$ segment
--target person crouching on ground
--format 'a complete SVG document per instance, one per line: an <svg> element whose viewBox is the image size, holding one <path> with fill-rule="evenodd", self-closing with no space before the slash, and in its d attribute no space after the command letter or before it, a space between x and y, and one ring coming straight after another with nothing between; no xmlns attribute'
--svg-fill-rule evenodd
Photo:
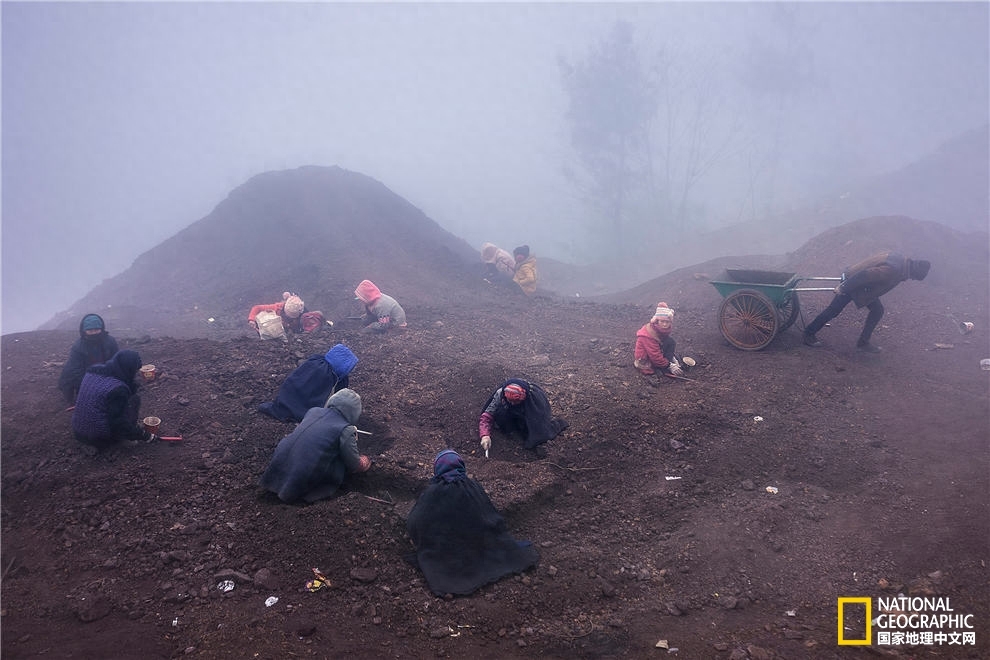
<svg viewBox="0 0 990 660"><path fill-rule="evenodd" d="M538 385L519 378L511 378L494 391L483 408L479 421L480 446L486 453L491 447L491 433L493 425L505 433L516 432L522 437L525 449L535 450L539 458L546 457L546 450L543 445L568 427L567 422L552 415L550 403L545 391Z"/></svg>
<svg viewBox="0 0 990 660"><path fill-rule="evenodd" d="M366 472L371 466L370 458L359 453L356 437L356 425L362 409L360 396L353 390L345 388L331 395L323 407L311 408L293 432L279 441L271 461L261 478L260 485L267 490L275 493L283 502L290 503L302 500L310 503L332 496L340 487L348 473Z"/></svg>
<svg viewBox="0 0 990 660"><path fill-rule="evenodd" d="M513 255L489 242L482 244L481 257L486 266L485 279L493 284L507 286L515 286L513 279L516 268L516 263Z"/></svg>
<svg viewBox="0 0 990 660"><path fill-rule="evenodd" d="M141 399L137 393L138 387L135 378L142 364L139 354L131 349L118 351L108 362L90 367L86 372L81 382L71 422L75 437L79 442L99 450L105 449L122 441L151 441L156 438L138 423Z"/></svg>
<svg viewBox="0 0 990 660"><path fill-rule="evenodd" d="M59 378L58 387L68 403L73 404L86 370L93 365L105 363L119 351L117 341L107 332L104 320L98 314L87 314L82 318L79 328L79 338L73 344Z"/></svg>
<svg viewBox="0 0 990 660"><path fill-rule="evenodd" d="M325 353L311 356L301 363L285 380L280 387L274 401L262 403L258 408L259 411L281 421L289 421L300 422L310 408L322 406L330 395L349 386L349 375L359 361L356 355L344 344L336 344Z"/></svg>
<svg viewBox="0 0 990 660"><path fill-rule="evenodd" d="M869 312L857 342L857 349L871 353L881 352L879 348L869 342L872 334L885 312L879 298L906 279L923 280L929 272L931 262L923 260L913 260L892 252L885 252L870 257L847 269L840 284L835 289L835 295L830 305L824 310L804 329L804 343L809 346L818 347L824 345L815 335L827 323L840 314L849 302L855 302L858 309L867 306Z"/></svg>
<svg viewBox="0 0 990 660"><path fill-rule="evenodd" d="M255 331L259 330L256 318L260 312L271 312L280 317L285 331L302 332L302 327L300 319L305 310L305 304L299 296L287 291L282 294L282 302L270 304L260 304L252 307L248 316L248 322Z"/></svg>
<svg viewBox="0 0 990 660"><path fill-rule="evenodd" d="M508 533L506 524L481 485L467 475L465 464L456 452L448 449L439 453L434 459L433 476L406 519L407 532L417 550L404 558L422 571L431 591L437 596L471 594L479 588L509 575L523 572L539 563L539 553L530 541L517 541Z"/></svg>
<svg viewBox="0 0 990 660"><path fill-rule="evenodd" d="M682 376L684 371L674 355L676 342L671 335L674 312L665 302L660 302L651 320L637 331L634 353L634 365L643 375L651 375L655 373L654 367L675 376Z"/></svg>
<svg viewBox="0 0 990 660"><path fill-rule="evenodd" d="M536 257L530 254L530 249L528 245L522 245L514 249L513 253L516 264L513 279L522 291L527 295L531 295L536 292L538 276L536 265Z"/></svg>
<svg viewBox="0 0 990 660"><path fill-rule="evenodd" d="M369 280L363 280L356 288L354 294L365 306L365 313L362 317L362 322L366 324L361 332L377 332L381 333L394 328L403 328L407 326L405 313L403 309L395 299L382 293L376 285Z"/></svg>

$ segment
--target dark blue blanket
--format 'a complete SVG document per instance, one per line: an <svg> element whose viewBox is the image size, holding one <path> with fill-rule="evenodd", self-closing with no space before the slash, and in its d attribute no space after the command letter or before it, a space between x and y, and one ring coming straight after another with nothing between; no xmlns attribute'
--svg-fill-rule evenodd
<svg viewBox="0 0 990 660"><path fill-rule="evenodd" d="M281 421L301 421L310 408L323 406L330 395L339 390L348 387L349 376L338 376L323 355L316 354L308 358L289 375L280 387L275 400L261 404L257 410Z"/></svg>
<svg viewBox="0 0 990 660"><path fill-rule="evenodd" d="M503 519L480 484L469 477L451 482L440 479L430 483L418 499L407 519L407 530L417 550L404 558L422 571L432 592L437 595L453 594L466 595L505 576L521 572L537 564L540 555L529 541L517 541L510 536Z"/></svg>

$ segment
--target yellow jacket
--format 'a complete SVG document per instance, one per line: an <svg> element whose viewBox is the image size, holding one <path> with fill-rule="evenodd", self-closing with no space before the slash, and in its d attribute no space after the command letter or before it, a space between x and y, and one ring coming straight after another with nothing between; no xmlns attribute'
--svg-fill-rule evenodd
<svg viewBox="0 0 990 660"><path fill-rule="evenodd" d="M517 264L513 279L527 295L532 295L536 290L537 280L536 257L531 255Z"/></svg>

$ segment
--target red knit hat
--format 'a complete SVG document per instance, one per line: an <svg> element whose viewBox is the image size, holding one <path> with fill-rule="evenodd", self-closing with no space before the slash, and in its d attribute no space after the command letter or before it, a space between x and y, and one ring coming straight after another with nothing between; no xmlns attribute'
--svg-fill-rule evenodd
<svg viewBox="0 0 990 660"><path fill-rule="evenodd" d="M672 319L674 315L674 311L668 307L667 303L663 302L659 302L656 309L654 314L653 319L661 318L665 318Z"/></svg>
<svg viewBox="0 0 990 660"><path fill-rule="evenodd" d="M507 401L514 403L520 403L526 399L526 390L520 385L513 383L505 386L503 390L503 394Z"/></svg>

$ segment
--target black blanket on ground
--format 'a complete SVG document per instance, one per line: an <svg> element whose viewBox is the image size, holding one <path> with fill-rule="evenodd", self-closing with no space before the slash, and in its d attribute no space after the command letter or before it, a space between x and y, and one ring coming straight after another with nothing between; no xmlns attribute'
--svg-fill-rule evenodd
<svg viewBox="0 0 990 660"><path fill-rule="evenodd" d="M281 421L301 421L310 408L324 406L327 399L332 393L347 387L349 380L347 376L339 378L323 355L313 355L300 364L286 379L281 386L274 401L263 403L258 407L259 411Z"/></svg>
<svg viewBox="0 0 990 660"><path fill-rule="evenodd" d="M446 594L465 595L505 576L521 572L535 565L539 559L538 551L527 541L516 541L507 532L505 523L481 485L468 477L455 482L430 483L418 499L407 519L407 530L417 550L405 558L422 571L432 592L441 596Z"/></svg>

